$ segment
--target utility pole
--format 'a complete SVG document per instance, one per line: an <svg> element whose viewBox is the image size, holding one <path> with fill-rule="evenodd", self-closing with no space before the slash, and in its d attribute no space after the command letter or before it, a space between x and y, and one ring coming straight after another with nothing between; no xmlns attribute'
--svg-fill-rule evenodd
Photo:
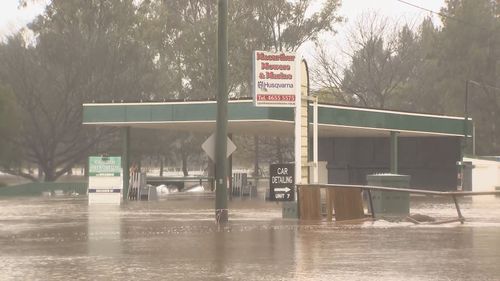
<svg viewBox="0 0 500 281"><path fill-rule="evenodd" d="M228 221L227 194L227 160L226 156L227 152L227 105L228 101L227 84L227 67L228 63L227 58L228 47L227 32L227 14L228 0L218 0L218 9L217 58L218 63L217 72L217 110L216 133L216 199L215 214L217 223L224 223Z"/></svg>

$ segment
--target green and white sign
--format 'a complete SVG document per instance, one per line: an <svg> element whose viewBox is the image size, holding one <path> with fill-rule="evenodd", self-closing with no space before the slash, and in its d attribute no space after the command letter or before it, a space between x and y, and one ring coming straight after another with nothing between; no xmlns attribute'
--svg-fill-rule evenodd
<svg viewBox="0 0 500 281"><path fill-rule="evenodd" d="M92 178L93 176L102 177L117 177L121 176L122 169L121 164L121 157L102 157L90 156L89 159L89 174Z"/></svg>
<svg viewBox="0 0 500 281"><path fill-rule="evenodd" d="M89 177L88 192L89 204L120 204L122 199L123 183L121 161L121 157L109 157L91 156L89 159Z"/></svg>

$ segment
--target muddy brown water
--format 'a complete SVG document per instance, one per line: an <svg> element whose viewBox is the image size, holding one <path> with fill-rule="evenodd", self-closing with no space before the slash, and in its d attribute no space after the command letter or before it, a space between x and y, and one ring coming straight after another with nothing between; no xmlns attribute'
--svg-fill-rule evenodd
<svg viewBox="0 0 500 281"><path fill-rule="evenodd" d="M500 198L463 199L461 205L463 213L467 220L463 226L458 223L433 226L381 220L356 224L346 224L322 222L303 222L281 219L280 204L258 200L248 201L235 200L229 203L230 221L225 227L214 224L214 199L193 198L165 199L154 202L134 202L118 206L88 206L85 197L74 198L0 198L0 280L500 280ZM443 199L417 198L412 200L412 213L419 213L441 218L452 218L457 215L453 204Z"/></svg>

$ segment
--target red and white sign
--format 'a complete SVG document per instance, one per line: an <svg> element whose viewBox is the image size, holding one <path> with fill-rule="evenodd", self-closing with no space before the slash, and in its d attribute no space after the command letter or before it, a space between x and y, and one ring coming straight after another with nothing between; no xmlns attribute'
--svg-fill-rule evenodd
<svg viewBox="0 0 500 281"><path fill-rule="evenodd" d="M253 73L254 77L253 94L255 106L274 107L295 107L296 94L299 86L297 83L297 71L298 60L296 54L290 53L273 53L262 51L255 51L253 58Z"/></svg>

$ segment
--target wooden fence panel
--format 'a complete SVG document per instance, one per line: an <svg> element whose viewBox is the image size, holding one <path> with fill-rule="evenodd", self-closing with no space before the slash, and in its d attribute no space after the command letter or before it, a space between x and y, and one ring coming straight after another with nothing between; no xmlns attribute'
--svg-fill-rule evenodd
<svg viewBox="0 0 500 281"><path fill-rule="evenodd" d="M335 220L338 221L348 220L361 219L365 217L364 213L362 197L360 188L348 188L350 189L335 188L334 199Z"/></svg>
<svg viewBox="0 0 500 281"><path fill-rule="evenodd" d="M302 220L320 220L321 218L320 206L321 200L320 187L300 187L299 192L299 199L298 197L299 202L300 218Z"/></svg>

